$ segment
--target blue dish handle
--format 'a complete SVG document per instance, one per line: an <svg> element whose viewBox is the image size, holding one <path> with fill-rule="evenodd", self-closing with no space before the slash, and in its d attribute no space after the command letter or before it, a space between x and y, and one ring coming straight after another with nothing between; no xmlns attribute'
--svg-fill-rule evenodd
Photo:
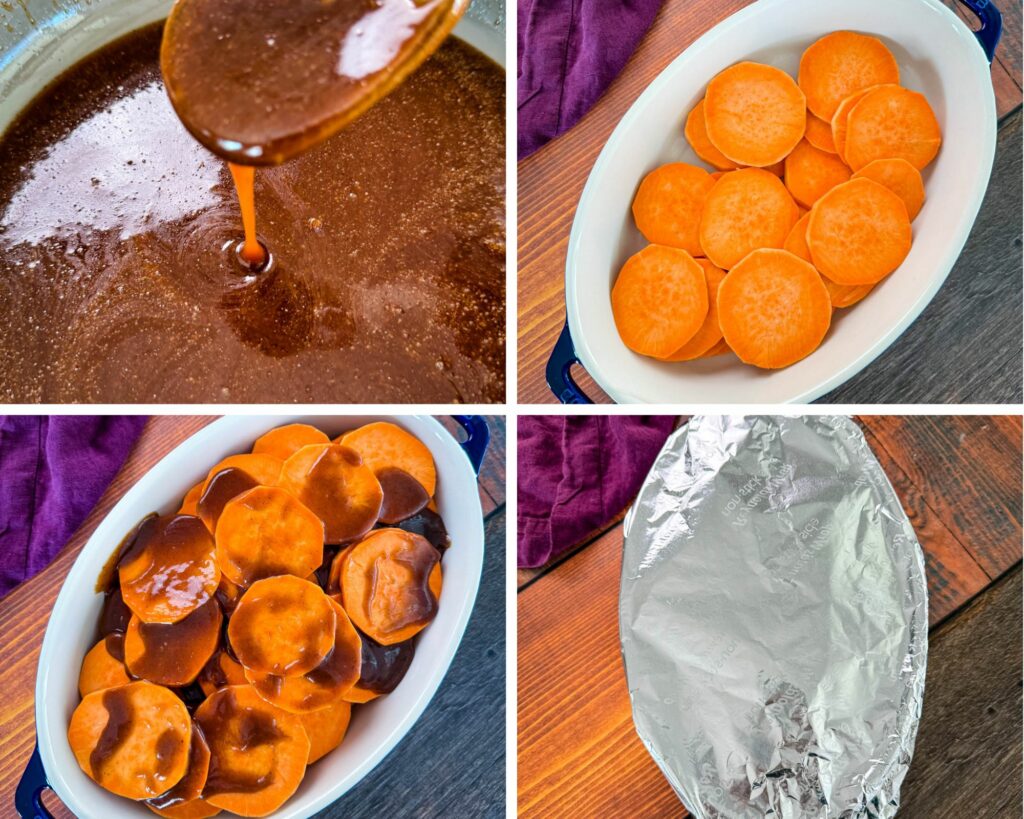
<svg viewBox="0 0 1024 819"><path fill-rule="evenodd" d="M15 807L21 819L54 819L53 815L45 807L42 802L43 791L49 788L44 768L42 764L37 745L16 789L15 796Z"/></svg>
<svg viewBox="0 0 1024 819"><path fill-rule="evenodd" d="M572 377L571 366L580 362L575 350L567 321L549 357L546 368L546 379L549 387L562 404L593 404L592 400L585 395Z"/></svg>
<svg viewBox="0 0 1024 819"><path fill-rule="evenodd" d="M1000 12L990 0L959 0L980 20L980 28L974 33L989 62L993 61L996 49L1002 33L1002 20Z"/></svg>
<svg viewBox="0 0 1024 819"><path fill-rule="evenodd" d="M460 444L467 456L476 474L479 474L489 442L490 433L487 423L481 416L457 415L452 417L460 424L467 434L467 438Z"/></svg>

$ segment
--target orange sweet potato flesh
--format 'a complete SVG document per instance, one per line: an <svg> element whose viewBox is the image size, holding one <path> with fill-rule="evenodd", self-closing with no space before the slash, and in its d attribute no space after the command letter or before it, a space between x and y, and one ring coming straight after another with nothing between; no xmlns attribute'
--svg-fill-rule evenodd
<svg viewBox="0 0 1024 819"><path fill-rule="evenodd" d="M719 170L732 170L740 167L719 151L711 142L707 134L704 116L704 101L703 97L690 112L685 123L684 133L687 140L698 157Z"/></svg>
<svg viewBox="0 0 1024 819"><path fill-rule="evenodd" d="M677 351L664 360L669 361L685 361L701 357L722 340L722 335L718 320L717 299L718 288L726 273L707 259L701 258L695 260L702 268L705 274L709 304L708 313L702 326L693 337Z"/></svg>
<svg viewBox="0 0 1024 819"><path fill-rule="evenodd" d="M80 696L84 697L93 692L115 686L128 684L132 681L124 664L124 634L120 632L112 632L97 642L85 656L80 672L78 687Z"/></svg>
<svg viewBox="0 0 1024 819"><path fill-rule="evenodd" d="M201 795L208 776L210 757L210 749L201 729L193 722L187 773L175 786L163 794L145 802L146 806L159 815L174 819L189 819L215 815L219 810L202 802Z"/></svg>
<svg viewBox="0 0 1024 819"><path fill-rule="evenodd" d="M846 162L845 154L848 122L849 115L852 110L863 97L880 86L872 86L856 92L843 100L837 109L830 123L833 136L833 142L839 155Z"/></svg>
<svg viewBox="0 0 1024 819"><path fill-rule="evenodd" d="M739 165L765 167L783 160L802 139L806 126L806 107L804 94L789 75L775 67L752 62L741 62L722 71L709 82L704 101L704 117L707 134L712 144L728 158Z"/></svg>
<svg viewBox="0 0 1024 819"><path fill-rule="evenodd" d="M84 697L72 714L68 730L68 742L82 770L100 786L117 795L136 800L151 798L166 792L183 778L188 767L192 722L184 703L167 688L143 681L96 691Z"/></svg>
<svg viewBox="0 0 1024 819"><path fill-rule="evenodd" d="M229 685L247 685L243 667L225 650L220 650L213 655L198 676L197 681L206 696L209 696L219 689Z"/></svg>
<svg viewBox="0 0 1024 819"><path fill-rule="evenodd" d="M125 663L129 671L136 677L169 686L184 686L192 683L217 649L220 639L223 616L216 598L212 598L184 619L172 624L145 623L135 614L129 623L124 642Z"/></svg>
<svg viewBox="0 0 1024 819"><path fill-rule="evenodd" d="M798 84L805 94L808 109L823 120L830 122L842 100L863 89L878 84L899 82L899 66L889 49L877 38L851 31L839 31L823 36L805 50L801 58L798 73Z"/></svg>
<svg viewBox="0 0 1024 819"><path fill-rule="evenodd" d="M283 488L261 486L244 493L226 504L217 525L216 536L217 557L225 575L234 583L246 587L261 579L283 574L306 577L317 569L323 560L324 526L319 517Z"/></svg>
<svg viewBox="0 0 1024 819"><path fill-rule="evenodd" d="M832 133L831 123L817 117L808 111L805 138L809 143L820 150L833 154L838 154Z"/></svg>
<svg viewBox="0 0 1024 819"><path fill-rule="evenodd" d="M932 108L922 94L897 86L888 85L871 90L852 108L847 118L844 157L854 172L858 171L874 160L902 158L919 170L925 168L937 155L942 139L941 130Z"/></svg>
<svg viewBox="0 0 1024 819"><path fill-rule="evenodd" d="M719 315L724 336L730 347L744 362L758 367L774 369L789 366L813 352L820 344L830 325L832 309L827 290L813 266L785 250L764 249L753 252L731 270L722 283L719 293Z"/></svg>
<svg viewBox="0 0 1024 819"><path fill-rule="evenodd" d="M664 357L672 354L695 335L705 320L709 307L704 272L698 263L684 250L656 245L650 245L627 260L612 289L611 303L614 320L622 341L634 352L655 357Z"/></svg>
<svg viewBox="0 0 1024 819"><path fill-rule="evenodd" d="M388 422L374 422L342 434L336 441L356 451L368 467L375 472L387 467L400 469L412 475L423 485L429 495L434 496L436 489L436 468L429 448L413 435L395 424Z"/></svg>
<svg viewBox="0 0 1024 819"><path fill-rule="evenodd" d="M821 274L838 284L847 285L875 284L900 266L910 250L912 237L909 218L903 201L893 192L869 179L858 177L831 190L820 199L811 213L807 233L807 241L815 266Z"/></svg>
<svg viewBox="0 0 1024 819"><path fill-rule="evenodd" d="M322 431L310 425L296 423L275 428L266 433L255 442L252 450L253 454L264 454L273 456L283 462L304 446L312 444L324 444L329 443L329 437Z"/></svg>
<svg viewBox="0 0 1024 819"><path fill-rule="evenodd" d="M730 353L731 351L724 339L718 343L702 355L700 358L709 358Z"/></svg>
<svg viewBox="0 0 1024 819"><path fill-rule="evenodd" d="M205 734L211 750L209 770L203 798L208 804L242 816L265 816L275 811L293 795L304 777L310 749L310 741L300 720L266 701L251 687L239 685L222 688L204 701L195 711L195 719Z"/></svg>
<svg viewBox="0 0 1024 819"><path fill-rule="evenodd" d="M804 139L785 160L785 184L794 199L800 204L810 208L823 195L836 186L849 180L851 174L850 170L840 158L835 154L817 149Z"/></svg>
<svg viewBox="0 0 1024 819"><path fill-rule="evenodd" d="M277 484L283 462L280 458L264 453L241 453L224 458L208 471L204 487L215 474L232 467L239 469L249 474L259 485L268 486L273 486Z"/></svg>
<svg viewBox="0 0 1024 819"><path fill-rule="evenodd" d="M761 248L781 248L798 215L797 205L780 179L765 170L750 168L730 172L717 181L706 200L700 226L700 237L704 255L720 268L728 270L753 250Z"/></svg>
<svg viewBox="0 0 1024 819"><path fill-rule="evenodd" d="M903 201L907 209L909 218L912 222L919 213L925 201L925 189L920 172L904 158L873 160L854 174L852 178L867 178L880 184L897 194Z"/></svg>
<svg viewBox="0 0 1024 819"><path fill-rule="evenodd" d="M346 556L341 569L341 595L345 608L355 625L364 633L382 645L390 645L410 639L430 622L436 614L440 592L440 555L424 537L398 529L378 529L356 545Z"/></svg>
<svg viewBox="0 0 1024 819"><path fill-rule="evenodd" d="M228 624L228 637L236 657L245 668L261 673L283 676L295 676L307 673L317 667L333 648L335 631L335 609L320 587L303 579L286 574L254 582L244 593Z"/></svg>
<svg viewBox="0 0 1024 819"><path fill-rule="evenodd" d="M244 492L259 485L258 481L242 469L235 467L228 467L213 475L205 484L196 507L196 514L203 522L211 533L215 532L217 522L226 503Z"/></svg>
<svg viewBox="0 0 1024 819"><path fill-rule="evenodd" d="M184 618L212 597L219 583L221 573L217 563L213 538L199 518L186 515L152 517L143 523L117 564L122 597L126 605L146 623L173 623Z"/></svg>
<svg viewBox="0 0 1024 819"><path fill-rule="evenodd" d="M146 804L152 812L168 819L208 819L221 813L221 809L208 804L201 798L163 809L158 809Z"/></svg>
<svg viewBox="0 0 1024 819"><path fill-rule="evenodd" d="M190 488L184 497L178 512L180 514L196 516L197 512L197 505L202 492L205 480Z"/></svg>
<svg viewBox="0 0 1024 819"><path fill-rule="evenodd" d="M313 764L340 745L347 731L351 716L351 704L344 699L324 709L299 715L311 743L310 754L307 764Z"/></svg>
<svg viewBox="0 0 1024 819"><path fill-rule="evenodd" d="M326 542L334 544L358 538L370 529L377 520L383 499L383 493L371 466L367 465L357 451L347 445L335 443L303 447L286 461L281 473L281 485L323 521Z"/></svg>
<svg viewBox="0 0 1024 819"><path fill-rule="evenodd" d="M683 249L694 256L700 255L699 222L705 198L716 181L704 169L685 163L671 163L654 169L642 180L632 205L632 212L637 229L650 243Z"/></svg>
<svg viewBox="0 0 1024 819"><path fill-rule="evenodd" d="M855 285L849 286L837 284L825 277L821 277L834 308L843 308L851 306L861 300L873 289L873 285ZM813 264L811 253L806 241L807 226L810 214L806 214L797 222L786 241L784 249L804 260Z"/></svg>

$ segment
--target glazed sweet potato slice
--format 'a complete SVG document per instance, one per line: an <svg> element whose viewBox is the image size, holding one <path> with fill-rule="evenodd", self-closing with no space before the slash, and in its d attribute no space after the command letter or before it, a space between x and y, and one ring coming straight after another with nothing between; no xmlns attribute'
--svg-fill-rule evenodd
<svg viewBox="0 0 1024 819"><path fill-rule="evenodd" d="M705 128L710 142L729 159L737 164L754 167L764 167L782 161L802 139L806 126L806 106L804 94L789 75L775 67L753 62L740 62L720 72L708 83L704 103Z"/></svg>
<svg viewBox="0 0 1024 819"><path fill-rule="evenodd" d="M719 285L726 274L709 260L704 258L694 260L704 269L708 295L709 307L704 323L694 336L676 352L664 359L668 361L684 361L699 358L723 339L718 320L717 297Z"/></svg>
<svg viewBox="0 0 1024 819"><path fill-rule="evenodd" d="M336 625L333 649L318 667L301 676L284 677L259 673L246 669L246 677L259 695L280 708L293 713L306 713L330 707L342 700L359 678L361 663L361 644L359 635L345 611L339 603L331 598L330 602L336 613Z"/></svg>
<svg viewBox="0 0 1024 819"><path fill-rule="evenodd" d="M216 533L216 554L224 573L232 583L245 587L261 579L286 574L305 577L315 571L323 560L324 525L318 516L289 492L277 487L260 486L243 493L226 504L218 521Z"/></svg>
<svg viewBox="0 0 1024 819"><path fill-rule="evenodd" d="M808 355L818 347L829 328L832 310L827 290L813 266L785 250L764 249L753 252L731 270L722 283L719 294L719 315L724 336L730 347L744 362L758 367L774 369L791 365Z"/></svg>
<svg viewBox="0 0 1024 819"><path fill-rule="evenodd" d="M899 267L910 251L912 238L909 218L903 201L893 192L870 179L858 178L836 187L821 198L811 213L807 233L807 241L815 266L821 274L838 284L847 285L875 284Z"/></svg>
<svg viewBox="0 0 1024 819"><path fill-rule="evenodd" d="M291 676L301 675L317 668L333 647L336 628L334 606L318 585L294 576L282 575L254 582L243 595L228 624L228 637L235 655L243 666L258 673Z"/></svg>
<svg viewBox="0 0 1024 819"><path fill-rule="evenodd" d="M80 696L84 697L93 692L116 686L128 684L132 681L124 662L124 633L112 632L97 642L85 656L80 672L78 685Z"/></svg>
<svg viewBox="0 0 1024 819"><path fill-rule="evenodd" d="M198 502L201 495L205 481L202 481L190 488L184 497L181 505L178 511L179 514L196 516Z"/></svg>
<svg viewBox="0 0 1024 819"><path fill-rule="evenodd" d="M203 692L207 697L221 688L231 685L243 685L247 684L243 668L239 662L231 656L229 652L223 649L218 651L212 656L198 676L197 681Z"/></svg>
<svg viewBox="0 0 1024 819"><path fill-rule="evenodd" d="M141 800L158 796L177 784L185 775L188 765L191 736L191 719L183 702L167 688L143 681L139 681L94 692L86 696L73 712L68 729L69 744L82 770L100 786L111 792L129 799Z"/></svg>
<svg viewBox="0 0 1024 819"><path fill-rule="evenodd" d="M324 444L329 443L330 439L325 433L310 425L297 423L282 426L271 430L259 438L255 443L252 450L253 454L264 454L273 456L283 462L304 446L312 444Z"/></svg>
<svg viewBox="0 0 1024 819"><path fill-rule="evenodd" d="M831 122L820 119L808 110L805 138L811 145L820 150L833 154L838 154L832 133Z"/></svg>
<svg viewBox="0 0 1024 819"><path fill-rule="evenodd" d="M298 715L310 740L310 754L307 764L313 764L341 744L347 731L351 716L351 703L341 700L326 708Z"/></svg>
<svg viewBox="0 0 1024 819"><path fill-rule="evenodd" d="M412 475L422 484L431 497L436 492L436 468L429 448L413 435L395 424L387 422L374 422L343 434L335 441L356 451L368 467L375 472L386 467L398 468Z"/></svg>
<svg viewBox="0 0 1024 819"><path fill-rule="evenodd" d="M829 294L830 299L834 308L843 308L851 306L861 300L873 289L873 285L855 285L849 286L836 284L826 277L821 278ZM809 213L800 219L794 227L786 241L784 249L804 260L813 264L811 253L806 241L807 225L809 221Z"/></svg>
<svg viewBox="0 0 1024 819"><path fill-rule="evenodd" d="M217 599L212 598L184 619L172 624L144 623L136 614L130 622L124 640L125 665L135 677L170 686L185 686L193 682L219 646L223 616Z"/></svg>
<svg viewBox="0 0 1024 819"><path fill-rule="evenodd" d="M217 589L221 573L217 561L213 537L197 516L175 515L150 518L141 526L132 542L118 562L118 574L123 601L142 621L149 623L173 623L187 616L209 600Z"/></svg>
<svg viewBox="0 0 1024 819"><path fill-rule="evenodd" d="M217 523L225 505L231 500L246 491L259 485L258 481L242 469L237 467L227 467L214 475L206 482L196 507L196 513L211 533L215 532Z"/></svg>
<svg viewBox="0 0 1024 819"><path fill-rule="evenodd" d="M197 724L193 722L187 771L180 781L165 793L145 801L146 805L156 813L169 819L186 819L214 815L219 810L202 802L201 795L207 779L211 754L209 746L202 731Z"/></svg>
<svg viewBox="0 0 1024 819"><path fill-rule="evenodd" d="M704 323L709 308L705 276L701 267L685 250L657 245L650 245L627 260L614 284L611 295L611 306L616 327L624 344L636 353L661 358L672 354L690 340Z"/></svg>
<svg viewBox="0 0 1024 819"><path fill-rule="evenodd" d="M311 445L302 448L286 461L281 476L281 485L323 521L326 543L335 544L360 537L371 528L377 520L382 501L382 489L372 470L356 450L347 445L335 444ZM319 561L308 571L296 574L304 577L319 567ZM376 468L389 464L383 463Z"/></svg>
<svg viewBox="0 0 1024 819"><path fill-rule="evenodd" d="M221 688L201 704L194 715L209 743L211 755L208 775L202 798L211 805L244 816L265 816L279 808L297 789L304 776L310 748L310 741L300 720L266 701L252 687L239 685Z"/></svg>
<svg viewBox="0 0 1024 819"><path fill-rule="evenodd" d="M942 139L941 130L934 113L926 98L921 94L898 86L888 85L873 89L852 108L847 118L844 157L855 173L874 160L902 158L919 170L925 168L937 155Z"/></svg>
<svg viewBox="0 0 1024 819"><path fill-rule="evenodd" d="M390 645L410 639L436 616L440 591L440 554L424 538L399 529L385 528L375 531L355 546L344 559L341 569L341 592L346 611L361 631L382 645Z"/></svg>
<svg viewBox="0 0 1024 819"><path fill-rule="evenodd" d="M180 804L164 809L158 809L148 804L149 809L158 815L171 819L208 819L221 813L221 809L213 806L201 798Z"/></svg>
<svg viewBox="0 0 1024 819"><path fill-rule="evenodd" d="M837 109L831 121L833 140L837 152L843 160L847 161L845 155L848 121L849 113L863 97L880 86L872 86L856 92L843 100Z"/></svg>
<svg viewBox="0 0 1024 819"><path fill-rule="evenodd" d="M733 162L714 146L708 138L704 116L704 100L703 97L690 112L685 123L684 134L687 140L698 157L714 167L722 171L735 169L740 166Z"/></svg>
<svg viewBox="0 0 1024 819"><path fill-rule="evenodd" d="M396 524L397 528L425 537L432 546L442 554L450 547L451 542L443 520L434 509L428 507L413 517L400 521Z"/></svg>
<svg viewBox="0 0 1024 819"><path fill-rule="evenodd" d="M761 248L781 248L790 230L798 217L797 205L783 183L774 175L763 170L751 168L730 172L718 180L706 200L700 226L700 237L704 255L720 268L727 270L753 250Z"/></svg>
<svg viewBox="0 0 1024 819"><path fill-rule="evenodd" d="M392 467L386 467L374 472L381 486L383 497L378 519L382 523L393 524L414 516L426 507L430 501L430 496L420 482L403 470Z"/></svg>
<svg viewBox="0 0 1024 819"><path fill-rule="evenodd" d="M925 200L925 189L920 172L903 158L881 159L870 162L854 174L852 178L866 178L879 183L893 192L902 199L907 209L909 219L913 221L919 213Z"/></svg>
<svg viewBox="0 0 1024 819"><path fill-rule="evenodd" d="M362 644L362 658L360 678L345 696L346 700L353 703L365 703L394 690L405 676L415 654L415 643L410 640L387 646L383 646L365 635L360 633Z"/></svg>
<svg viewBox="0 0 1024 819"><path fill-rule="evenodd" d="M807 141L803 139L785 160L785 184L795 201L809 208L823 195L833 188L849 180L851 171L837 155L817 149Z"/></svg>
<svg viewBox="0 0 1024 819"><path fill-rule="evenodd" d="M889 49L878 38L850 31L837 31L822 37L806 49L801 57L798 73L798 83L805 95L808 109L823 120L831 121L840 103L854 93L874 85L899 82L899 66Z"/></svg>
<svg viewBox="0 0 1024 819"><path fill-rule="evenodd" d="M695 256L700 255L699 222L705 199L715 181L704 169L685 163L671 163L654 169L642 180L632 205L632 212L637 229L651 243L682 249Z"/></svg>
<svg viewBox="0 0 1024 819"><path fill-rule="evenodd" d="M203 490L212 477L224 470L230 468L237 468L249 474L261 486L276 486L283 463L280 458L266 453L243 453L230 456L222 460L208 471Z"/></svg>

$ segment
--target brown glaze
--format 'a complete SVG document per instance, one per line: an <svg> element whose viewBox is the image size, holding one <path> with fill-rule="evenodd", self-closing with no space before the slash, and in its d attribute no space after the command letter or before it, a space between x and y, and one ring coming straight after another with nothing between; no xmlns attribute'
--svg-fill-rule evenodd
<svg viewBox="0 0 1024 819"><path fill-rule="evenodd" d="M93 773L93 778L99 781L103 780L103 766L120 748L125 743L132 731L134 711L132 706L130 690L126 685L107 689L102 694L102 703L108 715L107 722L90 754L90 767Z"/></svg>
<svg viewBox="0 0 1024 819"><path fill-rule="evenodd" d="M105 636L104 640L107 653L116 660L123 663L125 658L124 651L124 632L111 632Z"/></svg>
<svg viewBox="0 0 1024 819"><path fill-rule="evenodd" d="M126 665L134 676L168 686L190 685L219 646L223 615L216 599L210 599L195 611L175 624L144 623L136 616L132 617L125 639Z"/></svg>
<svg viewBox="0 0 1024 819"><path fill-rule="evenodd" d="M150 513L141 520L128 532L108 558L96 579L95 591L99 593L111 594L115 591L119 591L117 568L122 557L134 544L139 535L140 531L159 516L155 513Z"/></svg>
<svg viewBox="0 0 1024 819"><path fill-rule="evenodd" d="M99 636L103 637L113 632L122 632L126 630L132 614L131 610L125 604L119 587L115 587L105 595L99 623Z"/></svg>
<svg viewBox="0 0 1024 819"><path fill-rule="evenodd" d="M208 480L197 505L197 514L211 533L215 531L216 524L226 503L246 491L260 484L256 479L242 469L235 467L229 467L217 473Z"/></svg>
<svg viewBox="0 0 1024 819"><path fill-rule="evenodd" d="M378 517L380 523L395 524L416 514L426 507L430 500L430 496L420 482L403 470L391 467L386 467L375 472L383 493L383 499Z"/></svg>
<svg viewBox="0 0 1024 819"><path fill-rule="evenodd" d="M185 776L169 790L157 797L145 800L145 803L151 807L163 810L197 799L201 795L207 779L211 754L210 749L201 728L193 721L188 766Z"/></svg>
<svg viewBox="0 0 1024 819"><path fill-rule="evenodd" d="M240 402L500 402L505 400L504 74L495 64L453 38L405 82L343 131L283 166L263 169L256 180L260 238L274 259L258 276L239 265L235 250L242 237L236 196L227 166L211 157L184 129L167 99L157 66L161 29L155 25L115 43L81 62L36 99L0 141L0 391L3 403Z"/></svg>
<svg viewBox="0 0 1024 819"><path fill-rule="evenodd" d="M421 512L396 524L397 528L422 536L436 549L442 554L450 545L450 540L442 518L435 511L424 508Z"/></svg>
<svg viewBox="0 0 1024 819"><path fill-rule="evenodd" d="M384 632L394 632L411 625L430 622L437 613L438 601L429 585L430 575L441 556L422 538L417 540L417 547L386 557L379 557L372 564L370 582L370 596L366 606L370 612L382 610L388 613L387 625L381 627ZM408 580L404 585L405 593L402 598L403 606L395 608L392 600L384 597L384 590L390 588L393 571L388 565L391 561L405 568L408 574ZM419 547L420 542L427 548Z"/></svg>
<svg viewBox="0 0 1024 819"><path fill-rule="evenodd" d="M415 648L413 641L407 641L388 646L383 646L360 632L362 644L362 657L361 674L357 686L378 694L386 694L394 690L404 677L413 659Z"/></svg>

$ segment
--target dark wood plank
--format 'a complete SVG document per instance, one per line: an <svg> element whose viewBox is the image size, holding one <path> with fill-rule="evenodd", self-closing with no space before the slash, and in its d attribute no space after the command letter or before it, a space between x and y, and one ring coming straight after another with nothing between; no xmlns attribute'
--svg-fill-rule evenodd
<svg viewBox="0 0 1024 819"><path fill-rule="evenodd" d="M478 476L481 503L484 515L489 514L505 503L505 468L506 450L505 421L504 416L482 416L487 423L490 434L490 442ZM442 416L437 419L448 429L457 440L462 440L465 435L460 425L450 416Z"/></svg>
<svg viewBox="0 0 1024 819"><path fill-rule="evenodd" d="M1022 663L1021 574L1020 566L975 600L969 608L931 634L923 712L913 759L903 790L901 817L969 816L978 819L1010 819L1021 816L1022 771L1021 674Z"/></svg>
<svg viewBox="0 0 1024 819"><path fill-rule="evenodd" d="M1021 50L1021 11L1019 3L1011 2L1000 9L1003 17L1003 33L991 67L991 74L996 100L997 113L1000 117L1021 105L1021 83L1020 72ZM944 4L953 9L972 31L978 28L977 18L958 0L943 0Z"/></svg>

